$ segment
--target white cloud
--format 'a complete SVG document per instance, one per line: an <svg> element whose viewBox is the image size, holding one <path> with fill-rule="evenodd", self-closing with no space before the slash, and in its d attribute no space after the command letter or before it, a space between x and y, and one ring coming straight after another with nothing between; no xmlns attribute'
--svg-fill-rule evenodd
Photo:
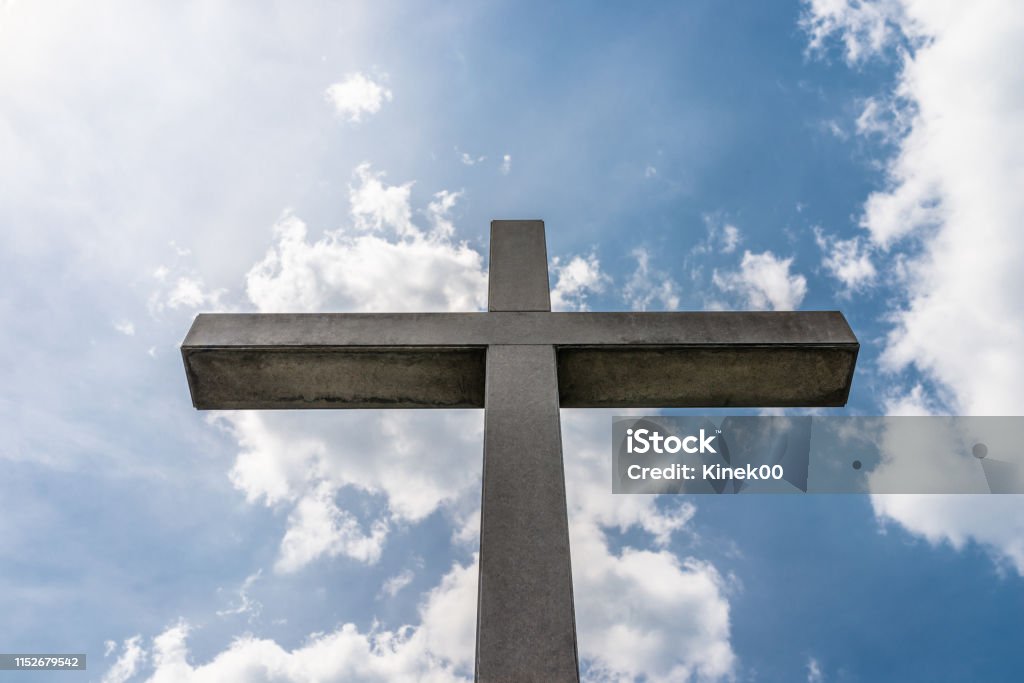
<svg viewBox="0 0 1024 683"><path fill-rule="evenodd" d="M613 496L608 489L609 467L602 435L610 413L604 411L563 411L567 485L580 654L595 681L628 681L731 680L737 659L731 648L727 583L711 565L691 558L679 558L667 549L673 534L683 531L696 511L691 503L645 496ZM202 664L189 663L188 626L181 622L154 639L152 683L186 683L272 681L286 683L310 680L332 681L465 681L472 671L478 569L475 561L465 565L457 563L421 601L418 624L387 630L376 627L365 633L348 623L333 632L311 636L306 644L288 651L273 641L244 636ZM625 531L635 527L648 533L655 549L628 547L612 552L603 529L610 527ZM412 578L405 571L389 582L398 590Z"/></svg>
<svg viewBox="0 0 1024 683"><path fill-rule="evenodd" d="M658 172L656 167L651 165L647 165L644 172L644 178L651 178L656 177Z"/></svg>
<svg viewBox="0 0 1024 683"><path fill-rule="evenodd" d="M135 333L135 329L134 325L131 321L123 320L114 323L114 329L118 332L127 336L133 336Z"/></svg>
<svg viewBox="0 0 1024 683"><path fill-rule="evenodd" d="M887 395L883 397L884 414L895 416L925 416L939 414L939 405L935 398L926 390L922 384L918 383L908 390L901 391L896 387Z"/></svg>
<svg viewBox="0 0 1024 683"><path fill-rule="evenodd" d="M122 645L122 651L117 659L103 675L100 683L124 683L137 674L146 659L146 654L141 644L141 636L136 635L125 640ZM107 640L106 647L106 656L112 655L116 648L116 643Z"/></svg>
<svg viewBox="0 0 1024 683"><path fill-rule="evenodd" d="M912 48L898 51L901 67L894 90L879 97L897 102L906 128L887 167L888 187L867 197L862 221L876 246L896 252L903 272L892 298L899 302L883 354L883 368L896 371L913 366L939 391L928 396L919 384L889 399L890 410L937 411L971 415L1024 415L1024 363L1019 352L1024 346L1024 283L1024 239L1019 229L1024 210L1024 168L1019 161L1024 144L1024 74L1013 59L1024 40L1024 4L994 0L974 3L905 2L867 3L810 3L806 20L815 50L832 34L847 44L847 58L861 60L895 42L897 29ZM972 540L1023 574L1024 509L1014 497L889 496L873 498L876 514L934 543L947 542L958 548Z"/></svg>
<svg viewBox="0 0 1024 683"><path fill-rule="evenodd" d="M407 569L398 574L387 579L383 584L381 590L381 594L393 598L403 589L411 583L416 576L411 570Z"/></svg>
<svg viewBox="0 0 1024 683"><path fill-rule="evenodd" d="M392 100L392 91L359 72L355 72L347 75L340 81L329 86L325 92L326 99L331 103L338 114L352 122L359 122L364 114L374 114L378 112L384 102Z"/></svg>
<svg viewBox="0 0 1024 683"><path fill-rule="evenodd" d="M650 256L646 249L638 248L632 252L637 261L637 266L626 285L623 293L625 298L633 310L646 311L655 301L659 302L661 310L674 310L678 309L680 302L677 283L666 273L650 269Z"/></svg>
<svg viewBox="0 0 1024 683"><path fill-rule="evenodd" d="M593 681L647 680L652 681L718 680L731 678L736 659L730 644L729 608L726 582L711 565L692 558L680 558L666 549L673 534L682 531L696 512L692 504L668 497L614 496L609 492L610 466L603 437L611 412L562 410L566 478L573 560L573 573L580 655L593 667ZM649 533L655 550L629 547L613 553L603 530L610 527L624 532L634 527Z"/></svg>
<svg viewBox="0 0 1024 683"><path fill-rule="evenodd" d="M823 122L823 127L834 137L841 140L845 140L848 139L849 135L837 121L831 119Z"/></svg>
<svg viewBox="0 0 1024 683"><path fill-rule="evenodd" d="M247 295L262 312L333 310L366 311L400 311L479 310L486 304L486 277L480 255L465 244L452 241L454 229L448 215L461 193L441 191L426 210L434 226L426 231L412 223L408 184L388 187L365 163L356 169L357 184L350 189L354 229L328 233L314 243L308 240L306 223L287 212L274 228L276 243L247 274Z"/></svg>
<svg viewBox="0 0 1024 683"><path fill-rule="evenodd" d="M890 494L871 496L874 513L884 523L894 523L934 545L948 544L959 551L972 542L977 544L991 556L996 564L1014 571L1024 577L1024 514L1021 510L1021 495L990 495L982 497L971 495Z"/></svg>
<svg viewBox="0 0 1024 683"><path fill-rule="evenodd" d="M387 536L385 517L380 517L365 530L353 515L337 506L331 492L346 488L381 496L387 517L400 522L417 522L441 507L456 514L465 508L473 509L479 504L480 448L482 437L482 415L476 411L417 411L393 410L332 414L328 420L318 413L254 412L224 413L216 419L239 441L240 451L231 472L231 480L250 502L291 509L286 536L282 542L279 571L294 571L323 556L346 555L362 562L375 561Z"/></svg>
<svg viewBox="0 0 1024 683"><path fill-rule="evenodd" d="M713 273L712 281L721 291L735 294L741 297L745 305L753 309L796 310L806 294L806 278L802 275L789 273L793 258L777 258L770 250L757 254L745 251L738 270L721 272L716 269Z"/></svg>
<svg viewBox="0 0 1024 683"><path fill-rule="evenodd" d="M474 556L473 562L466 565L455 564L439 585L429 592L420 609L421 627L417 634L422 637L421 648L453 663L457 670L472 671L475 652L474 647L476 632L476 607L478 595L478 557Z"/></svg>
<svg viewBox="0 0 1024 683"><path fill-rule="evenodd" d="M955 401L948 409L970 414L1022 414L1024 403L1019 389L1024 370L1018 351L1024 344L1024 301L1015 293L1024 289L1024 274L1018 266L1024 259L1024 243L1018 227L1024 211L1024 171L1019 162L1019 150L1024 148L1024 125L1018 113L1024 101L1024 75L1006 59L1024 39L1021 18L1024 8L1010 1L957 4L907 2L899 9L901 31L913 38L929 37L915 50L902 54L903 64L895 90L906 103L909 126L888 166L889 189L871 194L866 202L863 222L875 244L895 251L907 246L901 307L885 350L886 367L895 371L912 364L938 384L951 388ZM912 235L921 242L905 245L899 240ZM840 23L833 31L854 30Z"/></svg>
<svg viewBox="0 0 1024 683"><path fill-rule="evenodd" d="M806 7L799 23L809 36L808 51L812 54L821 54L826 50L828 39L838 36L843 45L845 60L850 64L859 63L877 54L891 43L899 35L893 24L902 20L900 3L893 0L883 0L876 2L869 0L805 0Z"/></svg>
<svg viewBox="0 0 1024 683"><path fill-rule="evenodd" d="M464 565L456 564L437 588L428 593L420 607L420 625L387 630L374 626L369 632L361 632L354 624L346 623L330 633L314 634L302 645L288 651L272 640L243 635L203 664L193 664L187 640L192 627L183 620L154 638L151 654L152 668L146 683L304 683L313 680L329 683L367 683L408 682L445 683L470 680L475 632L476 564Z"/></svg>
<svg viewBox="0 0 1024 683"><path fill-rule="evenodd" d="M874 494L870 497L874 513L883 525L895 524L935 546L946 544L960 551L972 542L979 545L1000 568L1006 568L1024 577L1024 512L1021 505L1021 496L1009 495ZM955 472L957 481L975 481L980 488L987 485L982 472L970 454L971 439L965 440L965 435L950 431L933 431L927 435L934 443L933 448L921 440L920 430L894 423L882 441L883 461L870 476L871 490L898 490L898 483L910 477L923 486L928 485L928 473ZM891 398L886 407L887 415L935 415L935 401L917 384L912 390ZM1001 435L991 433L987 439L990 445L1012 450L1018 444L997 442ZM949 443L962 443L961 447L950 450Z"/></svg>
<svg viewBox="0 0 1024 683"><path fill-rule="evenodd" d="M364 231L378 231L388 228L400 236L417 233L417 228L412 224L410 201L412 182L399 185L387 185L383 182L384 172L373 172L369 163L362 163L354 170L353 175L357 182L356 186L350 186L350 204L355 227Z"/></svg>
<svg viewBox="0 0 1024 683"><path fill-rule="evenodd" d="M506 175L510 172L512 164L512 158L510 154L504 154L502 160L500 168L502 174Z"/></svg>
<svg viewBox="0 0 1024 683"><path fill-rule="evenodd" d="M739 230L735 225L730 224L726 224L722 227L721 236L721 240L722 244L721 251L726 254L733 253L738 245L741 241L741 234Z"/></svg>
<svg viewBox="0 0 1024 683"><path fill-rule="evenodd" d="M878 135L886 142L898 142L900 136L907 132L910 123L908 119L912 112L907 103L898 98L885 101L878 97L870 97L865 100L863 108L855 123L857 134L864 136Z"/></svg>
<svg viewBox="0 0 1024 683"><path fill-rule="evenodd" d="M456 203L463 196L461 191L454 192L443 190L434 194L434 200L428 203L427 214L433 226L433 234L441 237L450 238L454 233L454 225L450 217L450 213Z"/></svg>
<svg viewBox="0 0 1024 683"><path fill-rule="evenodd" d="M565 262L557 256L551 260L551 270L554 276L555 284L551 291L551 302L552 310L560 311L567 310L587 310L587 298L589 294L600 293L611 279L601 271L600 264L595 254L585 256L575 256Z"/></svg>
<svg viewBox="0 0 1024 683"><path fill-rule="evenodd" d="M222 289L211 289L207 288L202 278L191 274L181 275L174 279L172 284L166 277L167 273L163 271L158 279L160 286L153 292L148 301L148 308L151 314L157 315L168 309L196 309L203 308L213 310L222 308L221 298L226 292Z"/></svg>
<svg viewBox="0 0 1024 683"><path fill-rule="evenodd" d="M295 572L321 556L335 557L341 555L366 564L375 564L379 559L389 531L389 526L386 519L377 519L370 526L369 533L365 533L357 518L349 511L339 508L334 499L336 491L328 482L321 482L302 496L289 516L287 530L281 542L279 558L275 564L275 571L283 573Z"/></svg>
<svg viewBox="0 0 1024 683"><path fill-rule="evenodd" d="M812 657L808 659L807 666L807 683L824 683L824 676L817 658Z"/></svg>
<svg viewBox="0 0 1024 683"><path fill-rule="evenodd" d="M486 160L486 156L480 155L482 156L475 157L465 152L461 152L460 159L461 163L467 166L473 166Z"/></svg>
<svg viewBox="0 0 1024 683"><path fill-rule="evenodd" d="M262 610L263 604L251 597L250 592L253 586L262 576L262 570L258 570L252 574L247 576L237 591L237 601L234 605L222 610L216 612L217 616L223 617L241 615L246 615L250 622L259 617Z"/></svg>
<svg viewBox="0 0 1024 683"><path fill-rule="evenodd" d="M720 215L712 213L703 215L703 220L707 231L706 238L703 242L697 244L692 248L691 253L696 254L703 254L717 251L723 254L729 254L734 252L743 239L741 230L733 224L723 221Z"/></svg>
<svg viewBox="0 0 1024 683"><path fill-rule="evenodd" d="M200 306L210 299L210 295L204 292L201 280L185 277L180 277L168 296L167 301L167 305L171 308L187 307L191 308L195 308Z"/></svg>
<svg viewBox="0 0 1024 683"><path fill-rule="evenodd" d="M814 231L817 245L823 252L822 265L832 276L840 281L848 291L855 291L873 283L877 275L876 269L871 259L869 250L859 236L844 240L823 233L817 226Z"/></svg>

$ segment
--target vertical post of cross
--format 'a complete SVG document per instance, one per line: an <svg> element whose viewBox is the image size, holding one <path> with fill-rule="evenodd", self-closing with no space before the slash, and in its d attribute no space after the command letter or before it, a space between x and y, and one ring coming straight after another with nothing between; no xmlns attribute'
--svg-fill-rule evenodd
<svg viewBox="0 0 1024 683"><path fill-rule="evenodd" d="M564 474L563 469L555 347L550 344L489 345L486 362L484 451L477 629L476 679L482 682L517 681L574 682L579 681ZM550 312L550 302L544 224L538 221L492 221L491 228L488 310L498 312Z"/></svg>

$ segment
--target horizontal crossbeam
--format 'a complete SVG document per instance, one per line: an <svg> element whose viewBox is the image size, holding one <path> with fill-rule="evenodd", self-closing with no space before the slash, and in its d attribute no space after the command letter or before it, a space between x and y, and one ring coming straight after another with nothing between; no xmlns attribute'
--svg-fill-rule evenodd
<svg viewBox="0 0 1024 683"><path fill-rule="evenodd" d="M840 312L564 313L308 314L206 314L198 316L181 347L194 406L203 409L381 408L483 408L487 346L549 344L556 348L561 407L669 407L842 406L846 402L859 345Z"/></svg>

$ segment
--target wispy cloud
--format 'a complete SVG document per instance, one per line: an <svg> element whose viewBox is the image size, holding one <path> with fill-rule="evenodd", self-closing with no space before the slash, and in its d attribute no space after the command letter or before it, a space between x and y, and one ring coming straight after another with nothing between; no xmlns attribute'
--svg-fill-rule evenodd
<svg viewBox="0 0 1024 683"><path fill-rule="evenodd" d="M661 310L677 310L680 304L678 285L673 278L666 273L652 268L650 264L650 254L646 249L638 248L633 251L633 255L637 262L636 268L627 282L623 294L632 309L642 311L648 310L654 302L659 302Z"/></svg>
<svg viewBox="0 0 1024 683"><path fill-rule="evenodd" d="M857 64L877 55L900 36L899 25L903 17L901 2L894 0L805 0L805 9L800 20L800 25L808 33L808 52L819 56L827 49L830 39L836 39L841 42L845 59L850 64Z"/></svg>
<svg viewBox="0 0 1024 683"><path fill-rule="evenodd" d="M381 594L393 598L402 590L412 583L415 576L414 572L407 568L398 574L387 579L381 587Z"/></svg>
<svg viewBox="0 0 1024 683"><path fill-rule="evenodd" d="M139 634L125 640L121 646L121 652L116 660L107 670L101 679L101 683L124 683L137 674L146 661L147 655L142 646L142 639ZM106 641L106 656L113 654L117 649L116 643L112 641Z"/></svg>
<svg viewBox="0 0 1024 683"><path fill-rule="evenodd" d="M816 658L812 657L808 659L807 666L807 683L824 683L824 676L820 664Z"/></svg>
<svg viewBox="0 0 1024 683"><path fill-rule="evenodd" d="M823 253L822 265L829 274L841 282L847 294L865 287L873 283L878 273L871 258L869 250L860 237L855 237L843 240L826 234L817 225L814 229L816 243Z"/></svg>

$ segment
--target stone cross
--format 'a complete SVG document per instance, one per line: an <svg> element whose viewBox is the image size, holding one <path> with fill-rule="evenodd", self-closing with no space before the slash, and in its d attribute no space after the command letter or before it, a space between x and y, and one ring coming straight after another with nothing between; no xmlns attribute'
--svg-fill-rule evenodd
<svg viewBox="0 0 1024 683"><path fill-rule="evenodd" d="M198 409L422 408L483 408L485 418L475 675L478 681L579 681L559 408L806 406L842 406L846 403L859 346L841 312L711 312L625 313L551 312L544 226L541 220L491 222L488 312L438 313L198 314L181 348L193 404Z"/></svg>

